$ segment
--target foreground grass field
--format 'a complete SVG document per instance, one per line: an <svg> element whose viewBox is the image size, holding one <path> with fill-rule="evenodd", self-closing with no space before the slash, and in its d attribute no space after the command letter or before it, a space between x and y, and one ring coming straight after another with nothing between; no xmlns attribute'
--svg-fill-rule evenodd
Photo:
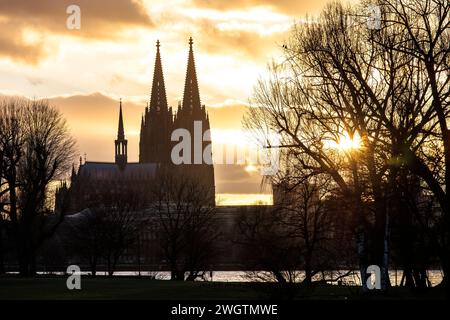
<svg viewBox="0 0 450 320"><path fill-rule="evenodd" d="M131 278L119 277L111 278L101 277L95 278L83 277L81 281L81 290L67 290L65 277L56 277L43 276L32 278L22 278L3 275L0 279L0 300L35 299L58 299L62 300L73 299L133 299L178 300L208 300L213 299L248 300L277 298L286 298L286 290L280 290L275 284L259 283L215 282L177 282L162 280L154 280L147 278ZM368 295L361 295L359 287L319 285L312 288L306 289L299 287L294 290L295 294L294 299L331 299L335 300L362 299L444 299L443 291L438 288L433 288L423 292L412 292L406 288L394 287L384 294L372 292Z"/></svg>

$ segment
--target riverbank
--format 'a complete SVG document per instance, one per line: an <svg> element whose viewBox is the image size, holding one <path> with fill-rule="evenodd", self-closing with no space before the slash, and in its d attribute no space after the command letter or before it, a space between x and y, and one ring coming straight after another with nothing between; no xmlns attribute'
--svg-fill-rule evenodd
<svg viewBox="0 0 450 320"><path fill-rule="evenodd" d="M444 292L441 288L430 288L421 292L415 292L403 287L393 287L386 293L375 292L365 295L361 294L360 286L340 286L320 284L308 289L298 285L290 292L281 289L274 283L224 282L182 282L133 277L115 277L111 278L103 277L81 277L81 290L68 290L66 286L66 277L58 276L40 276L33 278L21 278L13 276L1 276L0 281L0 300L18 300L25 299L29 300L52 299L64 300L81 299L85 300L108 299L140 299L161 300L209 300L213 299L226 300L253 300L273 298L277 299L285 297L288 293L293 293L295 299L333 300L374 299L388 300L409 299L426 300L445 299Z"/></svg>

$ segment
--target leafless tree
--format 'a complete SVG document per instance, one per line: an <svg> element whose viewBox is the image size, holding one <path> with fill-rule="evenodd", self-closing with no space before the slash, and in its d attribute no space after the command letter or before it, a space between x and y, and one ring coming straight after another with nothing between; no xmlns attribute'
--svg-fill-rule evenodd
<svg viewBox="0 0 450 320"><path fill-rule="evenodd" d="M0 148L2 152L2 182L6 185L1 190L8 201L2 205L3 212L7 215L13 227L16 238L21 276L26 276L35 273L35 251L46 238L55 231L57 225L62 222L63 214L52 227L47 225L46 231L41 229L42 221L51 211L48 206L49 186L52 180L63 178L70 168L74 152L74 141L68 133L65 121L57 110L49 106L48 102L44 100L29 100L22 98L10 98L0 102Z"/></svg>
<svg viewBox="0 0 450 320"><path fill-rule="evenodd" d="M426 1L425 5L418 1L385 0L377 2L383 10L381 31L367 28L367 17L360 17L368 1L348 8L336 3L330 4L322 13L319 20L295 26L290 39L284 47L285 61L270 68L271 77L260 82L255 91L255 107L250 111L247 122L249 128L259 128L259 132L269 129L279 133L282 137L281 144L299 163L303 163L303 171L313 174L328 174L343 193L354 199L354 215L360 217L358 228L358 249L362 279L365 284L365 266L372 263L383 266L383 288L388 286L388 275L390 224L393 202L403 166L407 166L424 180L436 195L445 213L447 201L441 192L443 187L436 172L443 164L439 156L439 134L435 131L439 125L445 129L442 119L447 114L444 107L439 117L440 104L448 102L448 1ZM343 134L361 137L361 147L348 150L330 148L330 141L339 143ZM426 60L436 58L436 62L431 69ZM441 260L445 271L445 253ZM433 77L439 80L433 86ZM419 47L427 45L428 51ZM428 163L432 167L425 170ZM266 138L262 142L267 146ZM429 55L422 55L421 50Z"/></svg>
<svg viewBox="0 0 450 320"><path fill-rule="evenodd" d="M67 248L68 254L77 256L89 264L92 276L95 276L99 265L104 262L106 266L108 275L113 276L119 261L127 250L131 251L133 245L137 239L137 233L139 221L137 213L141 208L141 195L134 193L133 190L124 190L121 194L115 193L109 193L107 186L100 183L96 186L103 192L97 192L97 203L91 203L86 209L81 212L71 216L68 235L64 239Z"/></svg>
<svg viewBox="0 0 450 320"><path fill-rule="evenodd" d="M161 168L151 190L153 200L151 205L151 209L158 225L160 242L166 259L170 268L172 280L194 280L198 277L202 277L215 253L214 242L218 237L217 229L214 225L214 207L211 203L212 191L200 180L193 176L184 174L175 168Z"/></svg>
<svg viewBox="0 0 450 320"><path fill-rule="evenodd" d="M114 274L119 259L124 253L126 249L130 249L136 240L137 222L129 206L120 206L106 209L104 208L97 210L96 215L100 215L103 216L104 228L104 257L106 261L108 275L111 276Z"/></svg>
<svg viewBox="0 0 450 320"><path fill-rule="evenodd" d="M397 156L408 169L422 179L435 196L443 212L438 223L439 227L436 234L425 228L438 250L444 274L443 284L449 287L450 261L450 197L448 192L450 185L450 147L449 130L447 121L450 103L450 48L448 44L450 39L450 2L442 0L407 1L403 0L380 0L379 4L383 13L381 36L374 37L374 42L384 50L397 55L407 56L414 62L411 66L411 72L416 83L421 83L411 88L411 96L420 97L413 100L414 103L404 103L404 113L408 112L411 118L416 118L415 125L410 127L411 134L399 141L396 152ZM397 135L404 130L404 124L381 118L378 112L378 117L385 127L389 127L391 132Z"/></svg>
<svg viewBox="0 0 450 320"><path fill-rule="evenodd" d="M291 238L287 236L288 232L283 224L284 221L278 211L261 206L257 208L251 213L246 210L242 211L238 221L240 235L236 241L236 245L238 245L242 248L245 259L244 265L249 270L248 275L252 281L276 281L282 285L291 284L302 280L301 272L302 264L302 258L298 250L298 244Z"/></svg>
<svg viewBox="0 0 450 320"><path fill-rule="evenodd" d="M3 182L3 153L0 149L0 275L4 273L5 272L4 263L4 247L3 242L4 242L3 238L4 220L4 208L5 204L3 199L4 195L2 192Z"/></svg>
<svg viewBox="0 0 450 320"><path fill-rule="evenodd" d="M68 257L75 259L79 258L81 262L86 262L88 263L92 277L97 275L98 267L103 257L103 243L102 239L103 235L103 216L99 215L98 216L89 209L85 209L79 213L71 216L66 220L65 227L68 230L65 237L63 237L63 241Z"/></svg>
<svg viewBox="0 0 450 320"><path fill-rule="evenodd" d="M276 281L282 284L302 283L307 286L311 285L314 277L339 266L344 267L345 260L342 251L346 249L340 228L345 227L349 229L350 223L336 223L344 211L342 207L338 210L333 210L328 202L333 202L332 193L329 187L329 178L321 176L313 176L298 180L287 178L275 185L276 202L273 208L269 209L262 207L253 214L245 212L241 216L239 223L241 237L238 242L244 247L248 263L247 267L257 272L251 272L252 279L256 278L265 281Z"/></svg>

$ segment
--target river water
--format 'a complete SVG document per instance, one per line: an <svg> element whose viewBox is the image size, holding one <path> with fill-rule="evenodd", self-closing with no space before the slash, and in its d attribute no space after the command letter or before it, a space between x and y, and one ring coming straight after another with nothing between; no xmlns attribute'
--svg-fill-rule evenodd
<svg viewBox="0 0 450 320"><path fill-rule="evenodd" d="M255 275L262 275L262 272L252 272L252 273L244 271L213 271L211 279L211 274L209 271L205 277L208 281L225 282L244 282L255 281ZM429 283L430 281L431 286L435 286L441 282L443 277L441 270L428 270L427 272ZM360 285L361 283L359 275L359 272L355 271L348 275L342 278L342 284L347 285ZM170 279L170 272L163 271L161 272L152 272L144 271L140 273L141 276L146 276L161 280L166 280ZM390 270L389 274L392 287L400 285L403 273L401 270L395 271ZM348 272L342 269L341 271L327 272L326 279L336 279L339 275L343 275ZM138 276L139 272L135 271L119 271L114 273L115 276ZM298 279L302 280L302 272L298 272ZM98 272L97 275L105 275L105 272ZM329 281L333 284L337 284L337 281ZM82 274L90 274L87 272L82 272ZM53 273L56 274L63 274L61 273Z"/></svg>

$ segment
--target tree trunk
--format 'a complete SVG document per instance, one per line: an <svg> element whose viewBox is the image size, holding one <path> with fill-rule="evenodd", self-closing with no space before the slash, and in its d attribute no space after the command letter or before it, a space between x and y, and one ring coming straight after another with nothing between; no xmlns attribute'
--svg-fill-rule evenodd
<svg viewBox="0 0 450 320"><path fill-rule="evenodd" d="M3 220L1 216L0 217L0 275L5 273L4 260L4 254L3 237Z"/></svg>
<svg viewBox="0 0 450 320"><path fill-rule="evenodd" d="M179 270L176 262L172 262L171 265L171 280L176 281L183 281L184 279L184 272Z"/></svg>
<svg viewBox="0 0 450 320"><path fill-rule="evenodd" d="M108 276L111 277L112 277L114 272L113 270L111 258L111 255L108 255L107 258L107 268Z"/></svg>
<svg viewBox="0 0 450 320"><path fill-rule="evenodd" d="M384 238L384 247L383 262L381 270L382 271L381 278L381 282L382 290L386 290L390 287L389 268L389 256L390 234L390 221L389 212L387 209L386 211L385 227Z"/></svg>
<svg viewBox="0 0 450 320"><path fill-rule="evenodd" d="M94 256L91 260L90 266L91 268L91 273L93 277L96 277L97 267L97 256Z"/></svg>
<svg viewBox="0 0 450 320"><path fill-rule="evenodd" d="M310 286L312 283L312 272L311 263L312 255L310 250L309 249L305 255L305 278L303 282L306 286Z"/></svg>
<svg viewBox="0 0 450 320"><path fill-rule="evenodd" d="M404 284L405 287L410 288L414 288L415 286L413 275L413 271L411 267L405 265L404 268L402 280L402 285Z"/></svg>
<svg viewBox="0 0 450 320"><path fill-rule="evenodd" d="M276 270L273 270L272 272L274 275L278 283L282 284L286 284L287 281L286 280L283 276L280 271Z"/></svg>
<svg viewBox="0 0 450 320"><path fill-rule="evenodd" d="M361 282L363 292L367 292L368 291L367 282L368 277L367 274L367 269L368 265L367 258L367 254L365 236L364 232L358 232L357 237L357 252L359 263Z"/></svg>

